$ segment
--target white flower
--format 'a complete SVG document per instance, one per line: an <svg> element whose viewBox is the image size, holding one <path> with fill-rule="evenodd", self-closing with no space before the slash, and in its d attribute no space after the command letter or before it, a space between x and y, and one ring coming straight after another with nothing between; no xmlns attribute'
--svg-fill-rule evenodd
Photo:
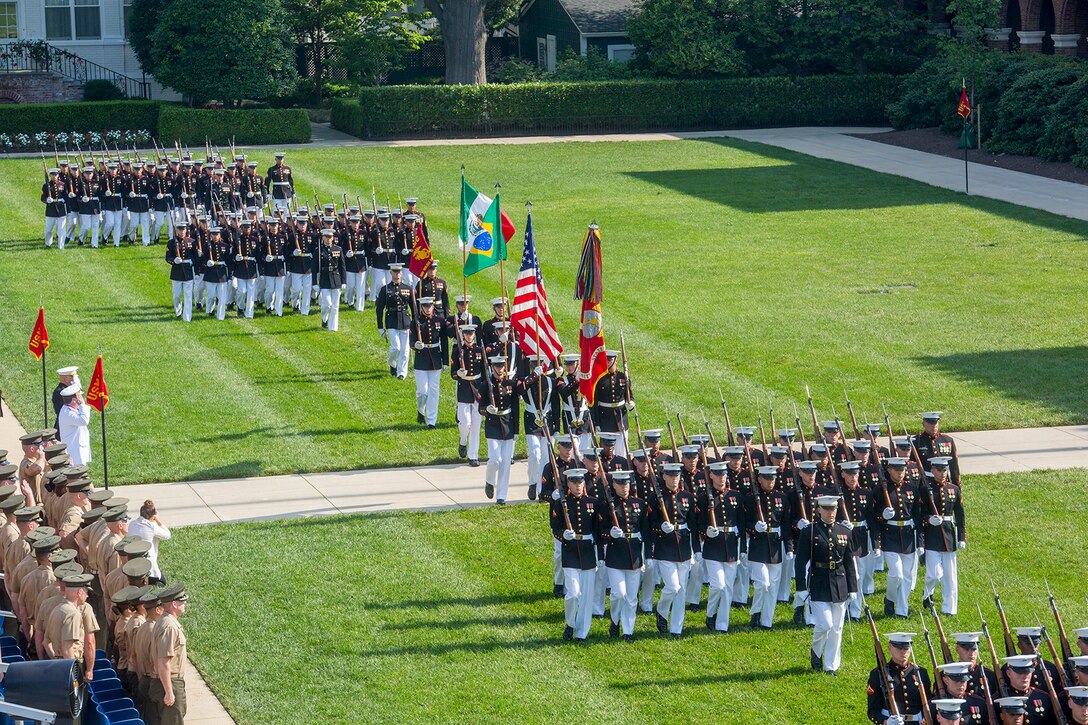
<svg viewBox="0 0 1088 725"><path fill-rule="evenodd" d="M30 146L31 142L30 137L26 134L20 133L15 136L15 140L18 146Z"/></svg>
<svg viewBox="0 0 1088 725"><path fill-rule="evenodd" d="M66 144L69 140L69 135L65 132L61 132L56 135L55 139L58 144Z"/></svg>

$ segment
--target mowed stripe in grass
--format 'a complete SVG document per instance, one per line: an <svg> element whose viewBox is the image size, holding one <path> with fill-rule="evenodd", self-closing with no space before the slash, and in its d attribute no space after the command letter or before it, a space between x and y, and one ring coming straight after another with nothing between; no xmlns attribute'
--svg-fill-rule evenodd
<svg viewBox="0 0 1088 725"><path fill-rule="evenodd" d="M897 427L921 409L944 408L949 430L1079 423L1088 400L1082 388L1068 382L1088 360L1085 322L1078 306L1085 293L1084 224L990 200L971 198L904 180L754 144L712 141L304 150L290 154L303 202L359 195L367 207L372 186L381 204L412 194L421 197L442 274L458 292L461 254L456 245L459 165L465 162L469 180L483 191L501 179L505 208L521 229L526 198L533 200L536 238L554 315L568 349L575 349L579 306L571 294L585 224L596 219L604 232L605 334L611 347L625 334L643 425L656 428L665 409L685 412L690 430L705 409L724 440L716 391L722 386L736 424L753 423L773 399L780 425L810 384L820 413L843 412L842 388L848 388L861 421L876 420L885 401ZM361 314L342 309L340 334L322 332L316 316L273 319L179 322L173 318L164 248L41 249L40 170L34 161L0 161L0 195L15 202L0 209L0 355L0 389L26 427L39 426L37 365L24 349L40 293L45 296L51 337L50 369L74 361L89 370L99 341L104 347L111 393L112 482L195 479L454 461L456 444L450 380L444 375L439 431L421 431L413 420L414 385L390 379L372 308ZM487 300L498 293L498 273L493 269L469 280L476 312L488 318ZM513 241L505 281L512 294L520 253L520 237Z"/></svg>
<svg viewBox="0 0 1088 725"><path fill-rule="evenodd" d="M525 505L434 513L391 513L181 529L163 549L164 569L171 578L188 582L193 595L186 621L191 657L240 724L321 720L340 722L653 722L719 719L737 723L860 722L864 719L864 680L873 662L868 626L853 624L845 635L843 666L837 679L808 672L809 631L791 626L792 609L779 607L773 633L750 633L745 610L734 610L730 635L710 635L703 627L704 613L688 613L684 637L678 642L657 634L651 617L638 616L634 644L609 640L606 621L595 621L587 645L562 643L563 603L551 595L551 545L546 506ZM1081 596L1085 539L1076 502L1088 494L1088 471L1067 470L966 478L968 550L960 554L960 612L942 619L946 632L980 629L975 604L980 603L1000 646L1000 630L990 591L990 577L996 581L1012 627L1050 621L1043 580L1048 578L1069 628L1088 624L1088 611ZM880 632L919 631L919 622L890 619L880 614L885 575L878 573L876 594L870 597ZM928 655L920 642L916 655L929 670ZM912 605L917 612L923 572Z"/></svg>

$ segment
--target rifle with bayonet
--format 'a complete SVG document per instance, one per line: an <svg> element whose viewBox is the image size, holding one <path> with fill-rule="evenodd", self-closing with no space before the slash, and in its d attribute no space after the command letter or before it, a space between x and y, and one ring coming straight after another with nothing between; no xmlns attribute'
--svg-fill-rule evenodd
<svg viewBox="0 0 1088 725"><path fill-rule="evenodd" d="M729 446L735 446L735 441L728 410L728 407L721 389L719 385L719 391L727 432L727 441Z"/></svg>

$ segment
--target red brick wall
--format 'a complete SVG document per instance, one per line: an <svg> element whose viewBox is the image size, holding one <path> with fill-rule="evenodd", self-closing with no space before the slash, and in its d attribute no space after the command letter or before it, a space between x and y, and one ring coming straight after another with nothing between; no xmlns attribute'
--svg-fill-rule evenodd
<svg viewBox="0 0 1088 725"><path fill-rule="evenodd" d="M0 102L29 103L70 102L81 100L82 90L80 85L47 73L18 72L14 73L0 73Z"/></svg>

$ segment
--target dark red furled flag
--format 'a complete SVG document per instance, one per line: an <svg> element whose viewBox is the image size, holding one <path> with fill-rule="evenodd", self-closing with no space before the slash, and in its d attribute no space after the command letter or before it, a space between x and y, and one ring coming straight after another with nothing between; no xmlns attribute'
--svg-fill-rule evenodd
<svg viewBox="0 0 1088 725"><path fill-rule="evenodd" d="M422 279L425 273L430 267L433 261L433 254L428 241L425 237L421 226L416 228L416 238L414 241L409 264L409 272Z"/></svg>
<svg viewBox="0 0 1088 725"><path fill-rule="evenodd" d="M580 264L576 280L576 299L582 299L582 308L579 343L581 356L579 371L579 384L580 392L590 406L594 403L596 383L607 373L608 367L601 310L603 295L601 236L597 224L591 224L587 230Z"/></svg>
<svg viewBox="0 0 1088 725"><path fill-rule="evenodd" d="M98 355L96 364L86 395L85 400L87 404L102 413L109 402L109 395L104 376L102 355Z"/></svg>
<svg viewBox="0 0 1088 725"><path fill-rule="evenodd" d="M971 108L966 89L965 81L961 89L961 94L958 106L957 113L958 115L966 120L971 115Z"/></svg>
<svg viewBox="0 0 1088 725"><path fill-rule="evenodd" d="M41 360L45 352L49 345L49 340L44 319L44 307L40 305L37 320L34 326L29 343L29 350L34 355L37 360Z"/></svg>

